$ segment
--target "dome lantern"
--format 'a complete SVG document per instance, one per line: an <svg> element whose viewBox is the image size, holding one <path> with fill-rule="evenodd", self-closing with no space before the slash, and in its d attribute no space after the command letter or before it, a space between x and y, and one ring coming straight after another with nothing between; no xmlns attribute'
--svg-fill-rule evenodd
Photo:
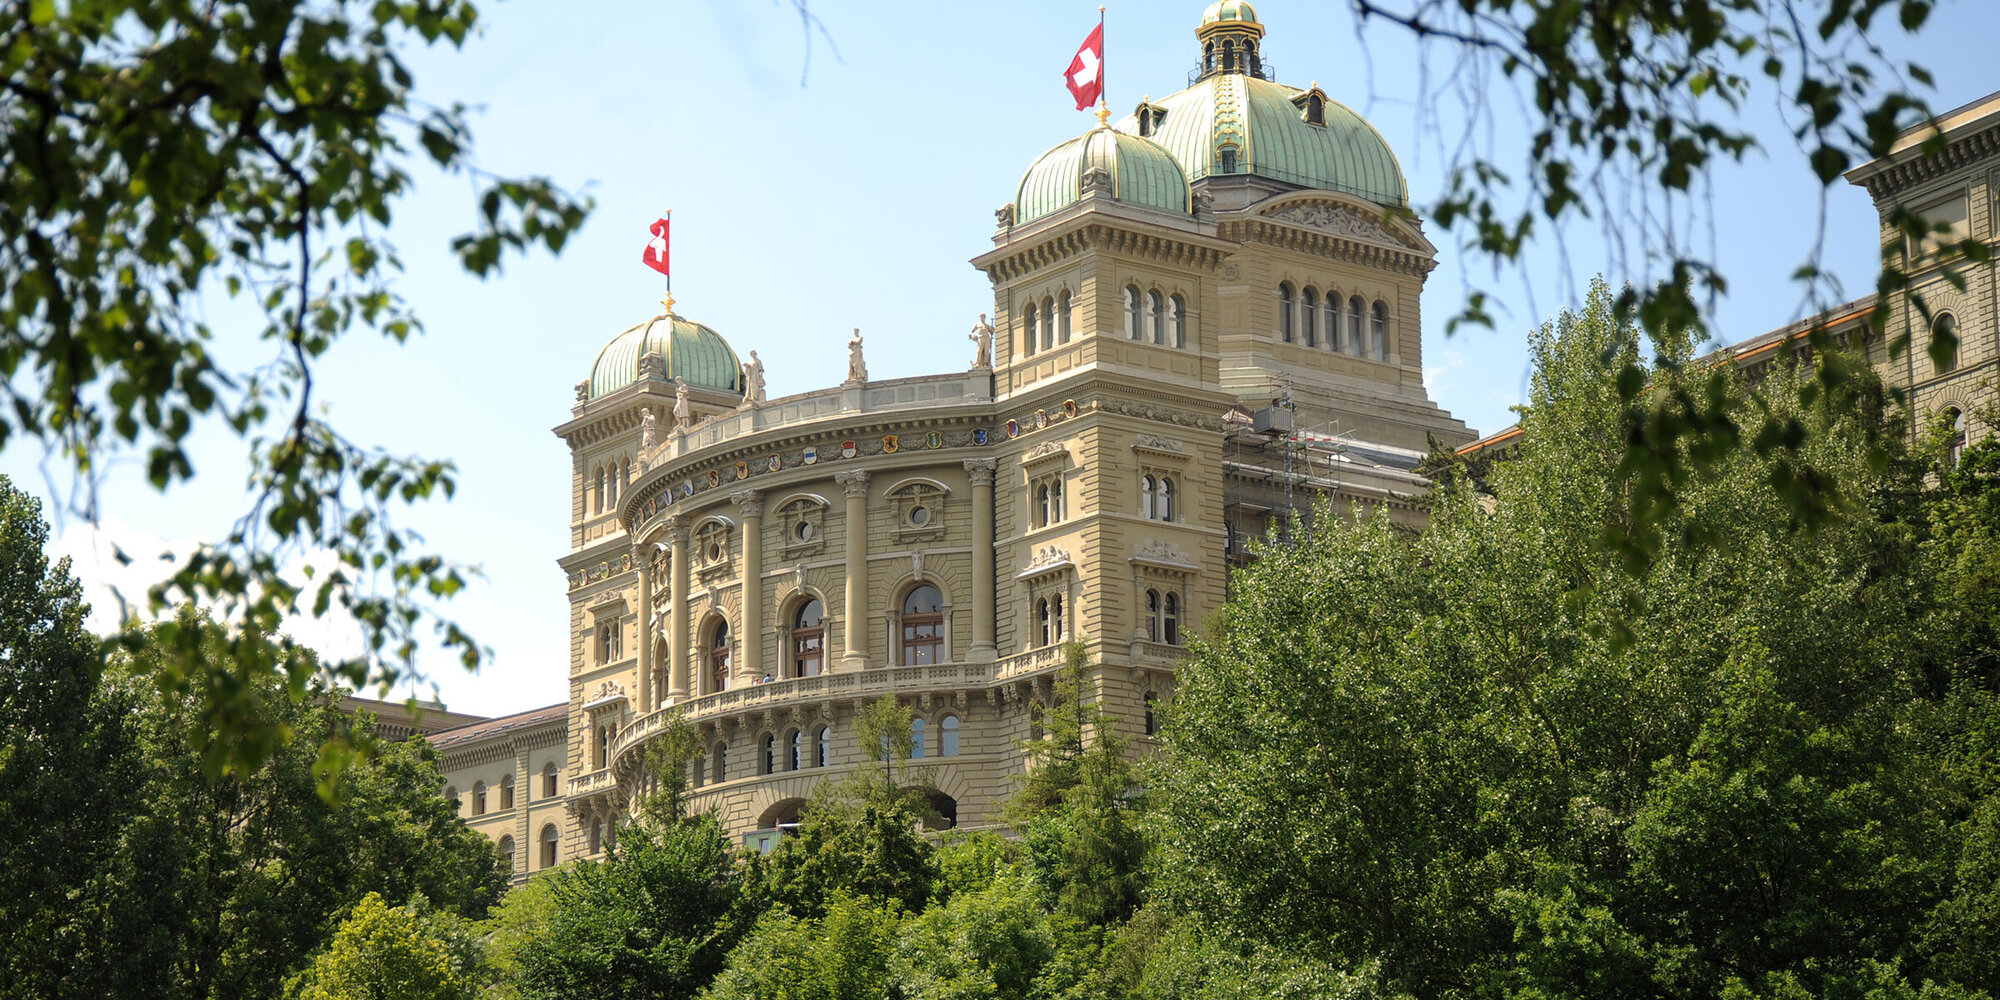
<svg viewBox="0 0 2000 1000"><path fill-rule="evenodd" d="M1202 46L1202 59L1195 79L1203 79L1218 73L1245 73L1261 77L1267 74L1258 48L1265 31L1252 6L1243 0L1219 0L1205 9L1196 35Z"/></svg>

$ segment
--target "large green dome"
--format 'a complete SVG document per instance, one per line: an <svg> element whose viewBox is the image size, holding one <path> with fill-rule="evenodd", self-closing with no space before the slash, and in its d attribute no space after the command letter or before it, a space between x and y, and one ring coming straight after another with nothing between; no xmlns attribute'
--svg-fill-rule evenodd
<svg viewBox="0 0 2000 1000"><path fill-rule="evenodd" d="M596 399L635 384L640 380L639 361L648 354L659 354L665 363L665 379L683 378L690 387L738 394L742 393L740 360L728 343L711 328L673 315L661 315L631 328L614 337L599 353L589 378L589 398Z"/></svg>
<svg viewBox="0 0 2000 1000"><path fill-rule="evenodd" d="M1045 152L1024 174L1015 197L1016 224L1023 224L1077 203L1082 197L1085 178L1095 169L1102 169L1112 197L1119 201L1184 215L1190 211L1188 179L1172 154L1159 144L1133 134L1100 127Z"/></svg>
<svg viewBox="0 0 2000 1000"><path fill-rule="evenodd" d="M1254 175L1302 187L1340 192L1386 206L1407 206L1407 184L1396 157L1380 133L1350 109L1319 94L1265 80L1246 72L1215 72L1186 89L1146 105L1153 120L1145 133L1172 152L1190 181L1233 173ZM1116 124L1120 132L1141 133L1137 112ZM1308 121L1308 103L1317 98L1323 125Z"/></svg>

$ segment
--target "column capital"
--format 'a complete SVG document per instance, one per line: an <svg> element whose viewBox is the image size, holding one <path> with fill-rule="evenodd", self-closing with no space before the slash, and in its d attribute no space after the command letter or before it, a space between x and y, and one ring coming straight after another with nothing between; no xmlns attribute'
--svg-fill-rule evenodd
<svg viewBox="0 0 2000 1000"><path fill-rule="evenodd" d="M993 484L997 467L997 460L992 458L964 459L963 465L973 486L989 486Z"/></svg>
<svg viewBox="0 0 2000 1000"><path fill-rule="evenodd" d="M662 523L664 530L674 544L678 546L686 543L690 526L690 518L686 514L676 513L668 516Z"/></svg>
<svg viewBox="0 0 2000 1000"><path fill-rule="evenodd" d="M835 473L834 480L843 487L846 497L865 497L871 476L869 472L861 470Z"/></svg>
<svg viewBox="0 0 2000 1000"><path fill-rule="evenodd" d="M764 492L752 489L746 489L729 494L731 501L737 504L744 517L752 517L761 516L763 510Z"/></svg>

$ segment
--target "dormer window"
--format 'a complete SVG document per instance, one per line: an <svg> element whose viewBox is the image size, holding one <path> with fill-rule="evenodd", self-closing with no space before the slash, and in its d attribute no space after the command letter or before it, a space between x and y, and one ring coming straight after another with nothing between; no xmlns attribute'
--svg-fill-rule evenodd
<svg viewBox="0 0 2000 1000"><path fill-rule="evenodd" d="M1307 124L1320 127L1326 127L1325 111L1328 100L1325 94L1315 83L1292 99L1294 104L1300 108L1302 118Z"/></svg>
<svg viewBox="0 0 2000 1000"><path fill-rule="evenodd" d="M1238 169L1238 149L1232 145L1226 145L1219 151L1220 173L1225 174L1235 174Z"/></svg>
<svg viewBox="0 0 2000 1000"><path fill-rule="evenodd" d="M1138 135L1142 137L1151 137L1155 135L1167 114L1166 109L1143 100L1135 110Z"/></svg>

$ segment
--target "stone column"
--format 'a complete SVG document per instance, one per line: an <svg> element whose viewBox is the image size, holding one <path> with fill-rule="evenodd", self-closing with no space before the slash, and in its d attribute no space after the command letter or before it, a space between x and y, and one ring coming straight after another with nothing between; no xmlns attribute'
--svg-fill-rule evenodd
<svg viewBox="0 0 2000 1000"><path fill-rule="evenodd" d="M672 548L671 557L670 629L668 638L670 650L669 700L673 705L686 701L690 691L688 621L689 580L688 524L683 518L675 517L668 524Z"/></svg>
<svg viewBox="0 0 2000 1000"><path fill-rule="evenodd" d="M652 563L649 543L642 543L634 547L633 557L638 566L638 663L637 704L640 712L650 712L655 708L653 697L653 680Z"/></svg>
<svg viewBox="0 0 2000 1000"><path fill-rule="evenodd" d="M845 495L845 563L846 579L843 615L844 650L842 661L845 669L860 669L868 666L867 625L869 601L866 504L870 474L865 471L837 473L834 480L843 487Z"/></svg>
<svg viewBox="0 0 2000 1000"><path fill-rule="evenodd" d="M763 493L755 490L744 490L731 495L731 499L738 505L743 521L743 562L741 570L743 608L742 641L741 645L742 659L738 672L744 684L752 683L766 672L762 641L763 631L762 534Z"/></svg>
<svg viewBox="0 0 2000 1000"><path fill-rule="evenodd" d="M972 502L972 564L973 592L970 596L973 618L972 635L968 658L972 662L993 662L997 657L996 634L994 478L997 464L995 459L966 459L963 464L971 484Z"/></svg>

